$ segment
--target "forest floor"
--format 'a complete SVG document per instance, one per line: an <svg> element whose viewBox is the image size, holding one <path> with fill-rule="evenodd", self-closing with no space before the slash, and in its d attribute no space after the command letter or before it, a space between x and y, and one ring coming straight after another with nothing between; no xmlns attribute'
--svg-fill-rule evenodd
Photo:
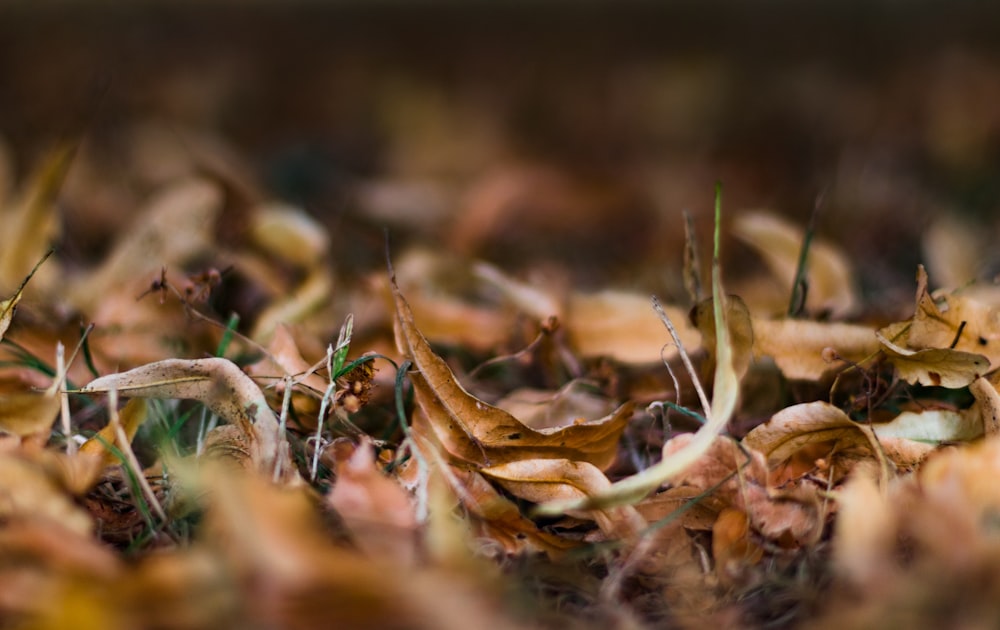
<svg viewBox="0 0 1000 630"><path fill-rule="evenodd" d="M554 7L468 10L444 3L436 13L390 6L236 10L151 4L147 9L7 6L0 27L0 626L16 628L555 628L737 627L742 628L998 627L1000 587L1000 286L1000 176L1000 63L982 19L955 9L956 21L937 24L922 12L857 14L823 5L816 13L712 17L693 7L660 10L638 2L614 13L596 2L569 19ZM797 19L854 33L855 47L830 34L805 41L783 27ZM781 33L765 44L748 32L766 27Z"/></svg>

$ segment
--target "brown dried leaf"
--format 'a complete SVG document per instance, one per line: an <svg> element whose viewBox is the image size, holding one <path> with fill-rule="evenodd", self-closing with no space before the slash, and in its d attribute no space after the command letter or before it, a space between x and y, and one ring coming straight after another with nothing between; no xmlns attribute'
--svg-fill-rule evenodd
<svg viewBox="0 0 1000 630"><path fill-rule="evenodd" d="M0 494L4 499L0 504L0 520L5 521L19 519L44 519L59 523L67 529L84 536L90 535L93 529L93 523L89 515L76 504L59 482L46 467L38 462L16 456L0 456Z"/></svg>
<svg viewBox="0 0 1000 630"><path fill-rule="evenodd" d="M452 457L482 466L497 465L521 459L569 459L588 462L602 469L607 468L614 459L619 438L632 414L632 404L625 404L609 417L565 427L538 431L528 427L503 410L480 401L465 390L445 362L435 354L414 322L410 307L393 280L392 288L396 306L395 333L398 348L413 364L416 369L411 375L417 402L438 442L445 446Z"/></svg>
<svg viewBox="0 0 1000 630"><path fill-rule="evenodd" d="M971 382L989 370L990 362L987 357L946 347L912 350L892 340L902 338L908 340L908 332L913 329L906 321L885 327L875 333L882 346L882 350L897 369L901 378L912 383L956 389L968 386Z"/></svg>
<svg viewBox="0 0 1000 630"><path fill-rule="evenodd" d="M115 294L119 287L136 278L155 277L163 268L181 267L186 262L201 254L212 250L214 246L213 228L223 203L222 192L219 186L205 179L189 179L176 183L160 192L136 216L130 229L124 233L101 267L82 279L74 280L68 289L68 296L72 304L85 313L93 313L107 294Z"/></svg>
<svg viewBox="0 0 1000 630"><path fill-rule="evenodd" d="M879 453L879 445L871 428L854 422L840 409L823 401L793 405L775 414L767 421L751 430L743 439L744 446L764 454L772 465L786 460L799 450L808 445L823 442L836 442L838 450L858 446Z"/></svg>
<svg viewBox="0 0 1000 630"><path fill-rule="evenodd" d="M982 355L989 359L991 371L1000 365L1000 304L990 301L979 301L983 298L989 298L988 292L970 292L969 297L959 292L936 297L928 292L928 278L925 269L920 265L917 276L918 282L915 313L904 336L898 339L893 336L899 332L899 328L891 328L891 334L884 334L887 338L909 349L948 348L958 351Z"/></svg>
<svg viewBox="0 0 1000 630"><path fill-rule="evenodd" d="M10 298L0 301L0 340L2 340L11 323L18 304L20 301L26 286L42 264L46 261L53 251L51 250L45 254L41 258L29 272Z"/></svg>
<svg viewBox="0 0 1000 630"><path fill-rule="evenodd" d="M48 435L54 422L59 414L60 406L59 397L49 392L18 391L14 392L0 393L0 431L8 433L23 438L35 435Z"/></svg>
<svg viewBox="0 0 1000 630"><path fill-rule="evenodd" d="M0 222L3 226L0 236L0 291L6 291L22 280L50 246L58 234L59 226L55 203L76 151L75 145L65 145L52 151L34 174L31 180L22 192L20 200L10 205L0 203Z"/></svg>
<svg viewBox="0 0 1000 630"><path fill-rule="evenodd" d="M857 363L875 354L880 348L873 329L860 325L841 323L830 323L788 319L776 320L754 318L752 322L754 334L754 353L758 356L770 356L785 376L790 379L815 380L820 379L826 371L840 367L841 363L831 363L825 357L824 349L831 348L842 358Z"/></svg>
<svg viewBox="0 0 1000 630"><path fill-rule="evenodd" d="M374 451L370 443L366 441L356 447L350 455L336 466L336 484L326 498L326 504L339 513L344 523L361 550L370 555L386 559L405 567L416 565L419 553L417 532L418 524L412 500L407 492L393 479L385 475L377 466Z"/></svg>
<svg viewBox="0 0 1000 630"><path fill-rule="evenodd" d="M679 353L670 335L652 308L648 296L620 291L608 290L591 294L575 293L570 296L564 324L572 347L583 357L608 357L624 363L637 364L652 364L675 358ZM696 328L689 323L685 309L664 304L664 309L675 326L687 352L692 353L702 347L702 340Z"/></svg>
<svg viewBox="0 0 1000 630"><path fill-rule="evenodd" d="M1000 433L1000 397L995 382L981 377L974 380L969 387L970 391L975 397L982 421L982 429L987 436L994 436Z"/></svg>
<svg viewBox="0 0 1000 630"><path fill-rule="evenodd" d="M473 516L473 525L478 525L482 530L483 537L488 538L501 546L505 553L510 554L541 551L553 555L557 555L582 543L540 530L534 522L522 515L516 504L501 494L478 472L452 468L449 477L459 483L460 487L454 489L462 504Z"/></svg>
<svg viewBox="0 0 1000 630"><path fill-rule="evenodd" d="M930 409L920 412L903 412L889 422L871 425L875 433L885 446L885 440L892 438L900 438L932 444L938 444L943 442L970 441L983 436L983 420L979 406L974 406L966 410ZM969 387L975 396L975 384L986 379L978 379Z"/></svg>
<svg viewBox="0 0 1000 630"><path fill-rule="evenodd" d="M481 469L481 474L496 480L513 495L535 503L551 501L583 501L609 490L611 483L599 469L586 462L552 459L523 459L505 464ZM571 516L579 516L595 519L603 532L609 539L626 538L636 534L647 524L633 506L622 506L615 508L584 513L568 512Z"/></svg>
<svg viewBox="0 0 1000 630"><path fill-rule="evenodd" d="M116 426L109 424L83 444L80 448L79 452L86 455L93 455L99 457L103 464L107 466L122 463L120 459L111 452L107 445L122 447L124 445L118 444ZM139 428L146 419L147 415L147 404L142 398L134 398L127 403L119 413L120 425L130 443Z"/></svg>
<svg viewBox="0 0 1000 630"><path fill-rule="evenodd" d="M773 214L765 212L750 212L739 215L733 222L733 233L756 250L764 258L771 270L790 294L797 270L804 234L800 228ZM819 239L813 238L808 255L808 271L806 275L808 286L806 306L809 311L816 313L825 311L836 317L844 316L854 310L858 303L850 264L845 256L837 249Z"/></svg>

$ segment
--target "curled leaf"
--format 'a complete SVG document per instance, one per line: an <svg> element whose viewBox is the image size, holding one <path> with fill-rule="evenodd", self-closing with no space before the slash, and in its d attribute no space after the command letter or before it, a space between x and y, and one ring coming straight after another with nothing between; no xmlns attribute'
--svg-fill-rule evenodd
<svg viewBox="0 0 1000 630"><path fill-rule="evenodd" d="M411 376L417 402L438 442L444 445L452 457L482 466L489 466L526 458L569 459L588 462L602 469L608 467L615 457L618 440L632 414L632 404L624 404L606 418L545 430L533 430L503 410L479 400L464 389L446 363L432 349L414 322L409 305L393 280L392 289L396 307L395 333L398 349L412 362L416 370Z"/></svg>
<svg viewBox="0 0 1000 630"><path fill-rule="evenodd" d="M266 403L265 397L256 384L231 361L220 357L196 360L170 359L141 366L128 371L97 378L80 390L85 393L106 392L115 388L121 397L129 397L198 400L213 412L234 424L249 441L253 461L262 471L270 473L277 461L283 477L288 478L296 473L289 459L287 441L280 433L277 419Z"/></svg>
<svg viewBox="0 0 1000 630"><path fill-rule="evenodd" d="M804 236L803 231L780 217L766 212L751 212L742 214L734 220L733 231L736 236L756 249L764 258L773 273L790 293L795 277ZM845 256L835 248L819 240L813 240L808 253L808 271L807 275L808 291L806 306L811 311L827 311L836 316L846 315L856 307L857 299L850 264Z"/></svg>
<svg viewBox="0 0 1000 630"><path fill-rule="evenodd" d="M497 466L482 469L482 474L497 481L513 495L537 503L552 501L583 501L608 491L612 485L600 470L588 463L554 459L524 459ZM631 505L608 510L600 510L590 513L605 534L612 539L637 534L645 525L645 521Z"/></svg>
<svg viewBox="0 0 1000 630"><path fill-rule="evenodd" d="M850 446L860 446L877 451L879 447L873 432L869 427L852 421L841 409L822 401L791 406L778 412L769 420L750 431L742 440L745 446L764 454L770 463L779 463L789 458L797 451L808 445L823 442L836 441L841 449Z"/></svg>
<svg viewBox="0 0 1000 630"><path fill-rule="evenodd" d="M882 346L883 351L897 369L901 377L908 382L955 389L965 387L990 369L990 361L985 356L944 347L913 350L892 341L893 337L905 336L909 324L901 323L884 328L875 334Z"/></svg>

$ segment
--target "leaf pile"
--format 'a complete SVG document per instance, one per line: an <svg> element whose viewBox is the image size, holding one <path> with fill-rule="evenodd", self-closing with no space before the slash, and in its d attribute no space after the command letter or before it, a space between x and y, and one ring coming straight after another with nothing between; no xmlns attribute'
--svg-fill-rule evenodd
<svg viewBox="0 0 1000 630"><path fill-rule="evenodd" d="M55 151L13 201L3 202L0 268L0 549L0 616L13 627L323 627L438 628L590 627L827 625L841 627L931 626L960 618L969 626L996 626L999 495L994 482L1000 460L1000 294L988 283L965 282L961 289L932 291L927 273L919 267L911 316L884 322L865 313L850 262L836 247L769 213L746 213L730 224L717 203L709 298L701 295L697 236L690 232L684 272L689 298L666 304L620 288L581 292L552 272L527 281L492 264L414 247L391 253L395 266L358 271L337 256L323 227L305 211L255 195L251 177L237 167L204 172L204 157L176 165L174 176L151 187L146 205L122 223L116 242L88 262L59 252L44 260L60 226L57 198L74 152ZM730 232L760 254L780 293L728 290L721 252Z"/></svg>

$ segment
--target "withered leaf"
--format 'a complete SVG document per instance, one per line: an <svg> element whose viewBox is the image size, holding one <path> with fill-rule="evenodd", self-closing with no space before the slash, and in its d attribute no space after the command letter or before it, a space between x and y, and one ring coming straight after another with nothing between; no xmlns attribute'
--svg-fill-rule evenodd
<svg viewBox="0 0 1000 630"><path fill-rule="evenodd" d="M464 389L446 363L433 351L413 320L412 311L393 279L392 289L396 307L395 330L397 347L413 364L416 370L411 375L417 402L439 441L447 446L451 456L481 466L490 466L523 459L567 459L588 462L602 469L608 467L614 459L619 438L632 414L632 405L627 402L606 418L545 430L535 430L526 426L507 412L479 400Z"/></svg>
<svg viewBox="0 0 1000 630"><path fill-rule="evenodd" d="M751 212L742 214L734 220L733 233L739 238L756 249L762 255L774 274L786 288L790 289L794 281L804 237L803 231L778 216L765 212ZM845 256L835 248L819 239L814 239L809 248L807 280L809 288L806 303L807 308L811 311L827 311L836 316L842 316L853 310L857 301L850 264Z"/></svg>
<svg viewBox="0 0 1000 630"><path fill-rule="evenodd" d="M55 202L76 152L76 145L67 144L52 151L34 174L32 179L21 193L20 200L10 205L0 203L0 219L4 228L0 233L0 290L5 291L29 274L33 264L41 258L57 234L59 225Z"/></svg>
<svg viewBox="0 0 1000 630"><path fill-rule="evenodd" d="M772 357L775 363L785 376L790 379L815 380L821 378L825 372L840 367L843 363L827 361L824 350L831 347L843 359L857 363L875 354L879 348L874 329L860 325L834 322L819 322L789 319L774 320L754 318L752 322L754 334L754 355Z"/></svg>
<svg viewBox="0 0 1000 630"><path fill-rule="evenodd" d="M908 382L931 386L939 386L955 389L965 387L989 370L990 362L988 358L981 355L944 347L913 350L892 340L907 337L907 332L911 330L911 324L902 322L891 325L876 332L876 336L881 344L884 353L897 369L901 378Z"/></svg>
<svg viewBox="0 0 1000 630"><path fill-rule="evenodd" d="M107 445L117 445L117 432L114 425L109 424L88 440L81 446L79 452L83 454L99 456L105 466L122 463L111 451ZM127 403L119 413L119 421L127 439L131 441L147 416L147 406L145 400L141 398L134 398ZM122 445L118 445L120 449Z"/></svg>
<svg viewBox="0 0 1000 630"><path fill-rule="evenodd" d="M258 386L235 364L223 357L194 360L170 359L141 366L122 373L107 375L94 380L80 390L85 393L106 392L115 388L122 397L132 397L172 399L177 398L198 400L213 412L233 423L249 441L253 460L262 471L270 473L278 459L280 476L286 479L297 475L288 455L288 445L284 435L280 435L279 423Z"/></svg>
<svg viewBox="0 0 1000 630"><path fill-rule="evenodd" d="M39 434L49 434L60 409L60 401L59 397L49 392L18 391L16 392L0 393L0 431L21 437Z"/></svg>
<svg viewBox="0 0 1000 630"><path fill-rule="evenodd" d="M764 454L770 463L779 463L787 459L800 449L813 443L836 441L841 448L849 446L861 446L878 452L879 447L875 436L870 427L853 422L841 409L822 401L793 405L773 415L771 419L750 431L742 440L745 446Z"/></svg>
<svg viewBox="0 0 1000 630"><path fill-rule="evenodd" d="M584 501L610 489L611 483L603 473L593 465L583 462L553 459L524 459L482 469L481 474L496 480L513 495L537 503L552 501ZM646 523L633 506L624 506L604 511L598 510L591 514L606 535L610 537L626 537L638 533Z"/></svg>
<svg viewBox="0 0 1000 630"><path fill-rule="evenodd" d="M992 381L981 377L974 380L969 387L977 402L982 420L982 428L986 435L994 436L1000 433L1000 394Z"/></svg>

